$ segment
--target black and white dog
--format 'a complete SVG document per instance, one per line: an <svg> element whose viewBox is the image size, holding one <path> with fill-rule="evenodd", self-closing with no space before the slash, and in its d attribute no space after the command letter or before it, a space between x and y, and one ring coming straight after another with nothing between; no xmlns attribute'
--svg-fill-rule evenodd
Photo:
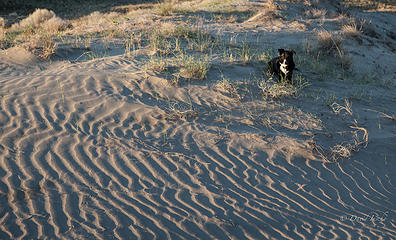
<svg viewBox="0 0 396 240"><path fill-rule="evenodd" d="M285 81L290 84L292 84L292 78L293 70L295 69L295 65L293 59L293 55L296 53L292 50L288 51L283 49L278 49L279 54L280 56L274 58L270 61L268 63L268 69L270 73L275 75L278 77L279 81Z"/></svg>

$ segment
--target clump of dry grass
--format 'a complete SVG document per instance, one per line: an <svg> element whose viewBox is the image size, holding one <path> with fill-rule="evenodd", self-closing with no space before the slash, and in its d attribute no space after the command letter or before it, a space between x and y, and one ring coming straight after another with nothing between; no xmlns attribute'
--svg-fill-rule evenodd
<svg viewBox="0 0 396 240"><path fill-rule="evenodd" d="M56 15L53 11L45 9L37 9L27 17L19 22L14 24L8 29L5 30L7 36L1 45L7 47L15 45L21 45L38 56L44 59L47 59L54 54L57 48L57 45L54 40L54 35L56 34L61 30L65 30L69 26L69 22L58 17Z"/></svg>
<svg viewBox="0 0 396 240"><path fill-rule="evenodd" d="M41 24L41 28L42 27L46 30L54 33L60 31L66 30L70 25L69 25L68 21L62 19L58 17L54 17L50 19Z"/></svg>
<svg viewBox="0 0 396 240"><path fill-rule="evenodd" d="M343 39L342 36L333 34L326 30L321 30L316 33L316 42L313 47L314 55L319 56L325 55L326 56L331 56L335 57L336 64L341 66L345 70L349 70L352 64L352 60L342 48Z"/></svg>
<svg viewBox="0 0 396 240"><path fill-rule="evenodd" d="M328 11L324 9L312 8L313 9L309 9L305 11L305 15L310 18L314 18L314 19L318 18L322 18L326 16L327 12Z"/></svg>
<svg viewBox="0 0 396 240"><path fill-rule="evenodd" d="M16 45L20 45L31 51L40 57L46 59L56 52L57 45L53 38L60 30L64 30L69 26L69 22L57 17L53 11L45 9L37 9L27 17L19 22L14 24L9 28L5 29L5 23L0 23L1 27L0 28L0 48L6 48L11 47Z"/></svg>
<svg viewBox="0 0 396 240"><path fill-rule="evenodd" d="M347 24L342 26L341 33L345 36L353 37L357 37L362 33L361 28L359 29L356 23L350 23L352 24Z"/></svg>
<svg viewBox="0 0 396 240"><path fill-rule="evenodd" d="M119 17L119 13L116 12L102 13L98 11L95 11L88 15L74 21L73 22L74 25L79 26L91 25L95 25L112 22L115 18Z"/></svg>
<svg viewBox="0 0 396 240"><path fill-rule="evenodd" d="M336 51L340 52L341 51L340 47L342 43L343 39L339 36L333 34L325 30L321 30L316 33L317 46L317 50L327 54L334 53L332 52Z"/></svg>
<svg viewBox="0 0 396 240"><path fill-rule="evenodd" d="M167 65L165 59L163 57L159 57L151 56L147 68L160 73L165 71L167 69Z"/></svg>
<svg viewBox="0 0 396 240"><path fill-rule="evenodd" d="M41 58L46 59L50 58L55 52L57 48L57 45L50 34L46 33L41 34L33 35L29 42L25 43L25 47L30 51L31 51L35 54Z"/></svg>
<svg viewBox="0 0 396 240"><path fill-rule="evenodd" d="M48 31L56 32L57 31L66 29L69 25L68 21L62 19L56 16L56 15L52 10L42 9L37 9L26 18L17 23L12 26L13 29L36 28L41 27Z"/></svg>
<svg viewBox="0 0 396 240"><path fill-rule="evenodd" d="M51 10L43 9L37 9L26 18L17 23L17 26L21 28L30 27L37 27L41 25L43 23L54 17L56 17L55 13Z"/></svg>
<svg viewBox="0 0 396 240"><path fill-rule="evenodd" d="M297 92L296 87L295 89L292 85L280 84L276 83L272 81L261 81L258 86L262 93L264 98L278 99L284 97L294 96Z"/></svg>

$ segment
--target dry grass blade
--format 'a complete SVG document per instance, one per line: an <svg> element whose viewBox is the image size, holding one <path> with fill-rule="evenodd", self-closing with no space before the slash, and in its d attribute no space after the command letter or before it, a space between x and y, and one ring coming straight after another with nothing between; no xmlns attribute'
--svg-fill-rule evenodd
<svg viewBox="0 0 396 240"><path fill-rule="evenodd" d="M382 112L380 112L381 115L386 118L396 121L396 116L394 115L391 116L391 115L386 114Z"/></svg>
<svg viewBox="0 0 396 240"><path fill-rule="evenodd" d="M318 145L312 140L311 139L308 143L310 144L312 153L315 155L319 156L319 158L325 161L330 161L326 156L324 152L323 148Z"/></svg>
<svg viewBox="0 0 396 240"><path fill-rule="evenodd" d="M352 106L351 102L347 99L345 99L345 106L343 106L335 102L332 105L331 103L331 107L334 113L338 114L343 110L347 112L351 117L353 113L351 107Z"/></svg>
<svg viewBox="0 0 396 240"><path fill-rule="evenodd" d="M358 130L356 131L355 132L355 140L358 145L364 144L365 146L366 147L368 143L368 133L366 129L362 127L357 126L357 122L355 120L354 124L355 124L354 126L350 126L350 128ZM358 131L362 131L363 133L362 140L359 140L358 134L357 136Z"/></svg>
<svg viewBox="0 0 396 240"><path fill-rule="evenodd" d="M382 116L391 120L396 121L396 116L395 114L389 115L383 112L381 112L376 110L368 109L364 109L366 110L378 113Z"/></svg>

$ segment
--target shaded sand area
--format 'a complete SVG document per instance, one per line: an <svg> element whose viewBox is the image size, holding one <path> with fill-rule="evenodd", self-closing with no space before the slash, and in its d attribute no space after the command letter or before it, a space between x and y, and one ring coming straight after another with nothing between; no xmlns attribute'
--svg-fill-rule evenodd
<svg viewBox="0 0 396 240"><path fill-rule="evenodd" d="M63 40L57 40L57 50L48 60L21 46L13 46L0 51L0 239L396 239L396 133L395 40L387 29L395 29L395 14L357 11L353 14L370 19L376 30L349 37L344 35L343 49L348 52L349 69L332 55L314 58L310 53L318 49L308 45L317 41L316 30L342 31L338 14L332 16L334 6L326 1L315 7L302 1L292 4L284 1L236 2L242 13L224 13L220 19L215 13L206 14L207 7L218 6L212 1L194 2L203 9L189 13L182 3L174 6L173 13L158 15L155 9L138 8L139 14L119 24L120 29L132 29L138 20L146 19L138 24L176 30L158 35L141 36L143 42L132 46L117 36L104 41L105 37L96 35L87 41L72 42L79 30L76 25ZM297 67L295 88L274 83L265 72L265 62L281 47L295 49ZM193 16L192 21L198 20L204 35L189 32L177 33L186 50L177 53L207 54L199 61L194 58L173 58L177 45L166 46L154 46L151 36L175 36L178 20L186 15ZM189 71L189 61L201 66L210 65L202 78ZM105 22L85 25L86 31L103 27ZM255 13L243 12L252 7L258 8ZM312 13L325 15L318 19ZM194 44L200 38L198 51ZM216 44L206 48L203 43ZM328 12L319 12L320 6Z"/></svg>

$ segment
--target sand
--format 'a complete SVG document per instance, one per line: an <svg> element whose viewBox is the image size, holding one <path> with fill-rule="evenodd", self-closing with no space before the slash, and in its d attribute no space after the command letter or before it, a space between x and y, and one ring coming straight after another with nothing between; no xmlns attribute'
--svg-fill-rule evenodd
<svg viewBox="0 0 396 240"><path fill-rule="evenodd" d="M143 63L136 59L126 58L116 46L106 57L90 60L75 60L81 54L76 50L64 51L60 49L53 60L42 60L23 48L15 47L0 51L0 239L396 239L396 233L396 121L394 117L396 106L395 90L396 53L376 39L373 46L359 45L351 39L350 46L356 46L353 68L375 69L382 73L381 77L394 83L385 86L376 84L362 85L336 78L329 81L313 81L301 97L276 100L263 99L260 94L238 100L215 87L220 75L212 68L206 81L196 81L175 86L153 71L142 71ZM289 25L286 19L276 20L284 23L271 28L255 20L254 25L251 21L225 25L223 35L233 31L242 35L254 28L248 38L274 48L298 44L312 37L312 28L302 28L292 32L296 25ZM250 90L253 85L247 79L252 72L260 74L262 69L253 65L230 64L222 67L223 74ZM365 132L361 128L367 131L368 141L360 145L348 158L331 161L320 156L337 144L350 143L355 132L358 140L363 140ZM331 91L340 99L344 96L355 96L352 100L352 116L344 110L337 114L327 105L317 100L329 97L320 94L320 89ZM385 29L395 28L395 20L390 26L380 21L390 13L359 13L368 15L375 24ZM208 24L208 31L216 32L220 26ZM313 71L303 73L308 78L317 76ZM379 62L380 66L374 67L372 60ZM353 95L364 91L360 98ZM367 37L364 42L375 41ZM396 42L389 38L390 45Z"/></svg>

